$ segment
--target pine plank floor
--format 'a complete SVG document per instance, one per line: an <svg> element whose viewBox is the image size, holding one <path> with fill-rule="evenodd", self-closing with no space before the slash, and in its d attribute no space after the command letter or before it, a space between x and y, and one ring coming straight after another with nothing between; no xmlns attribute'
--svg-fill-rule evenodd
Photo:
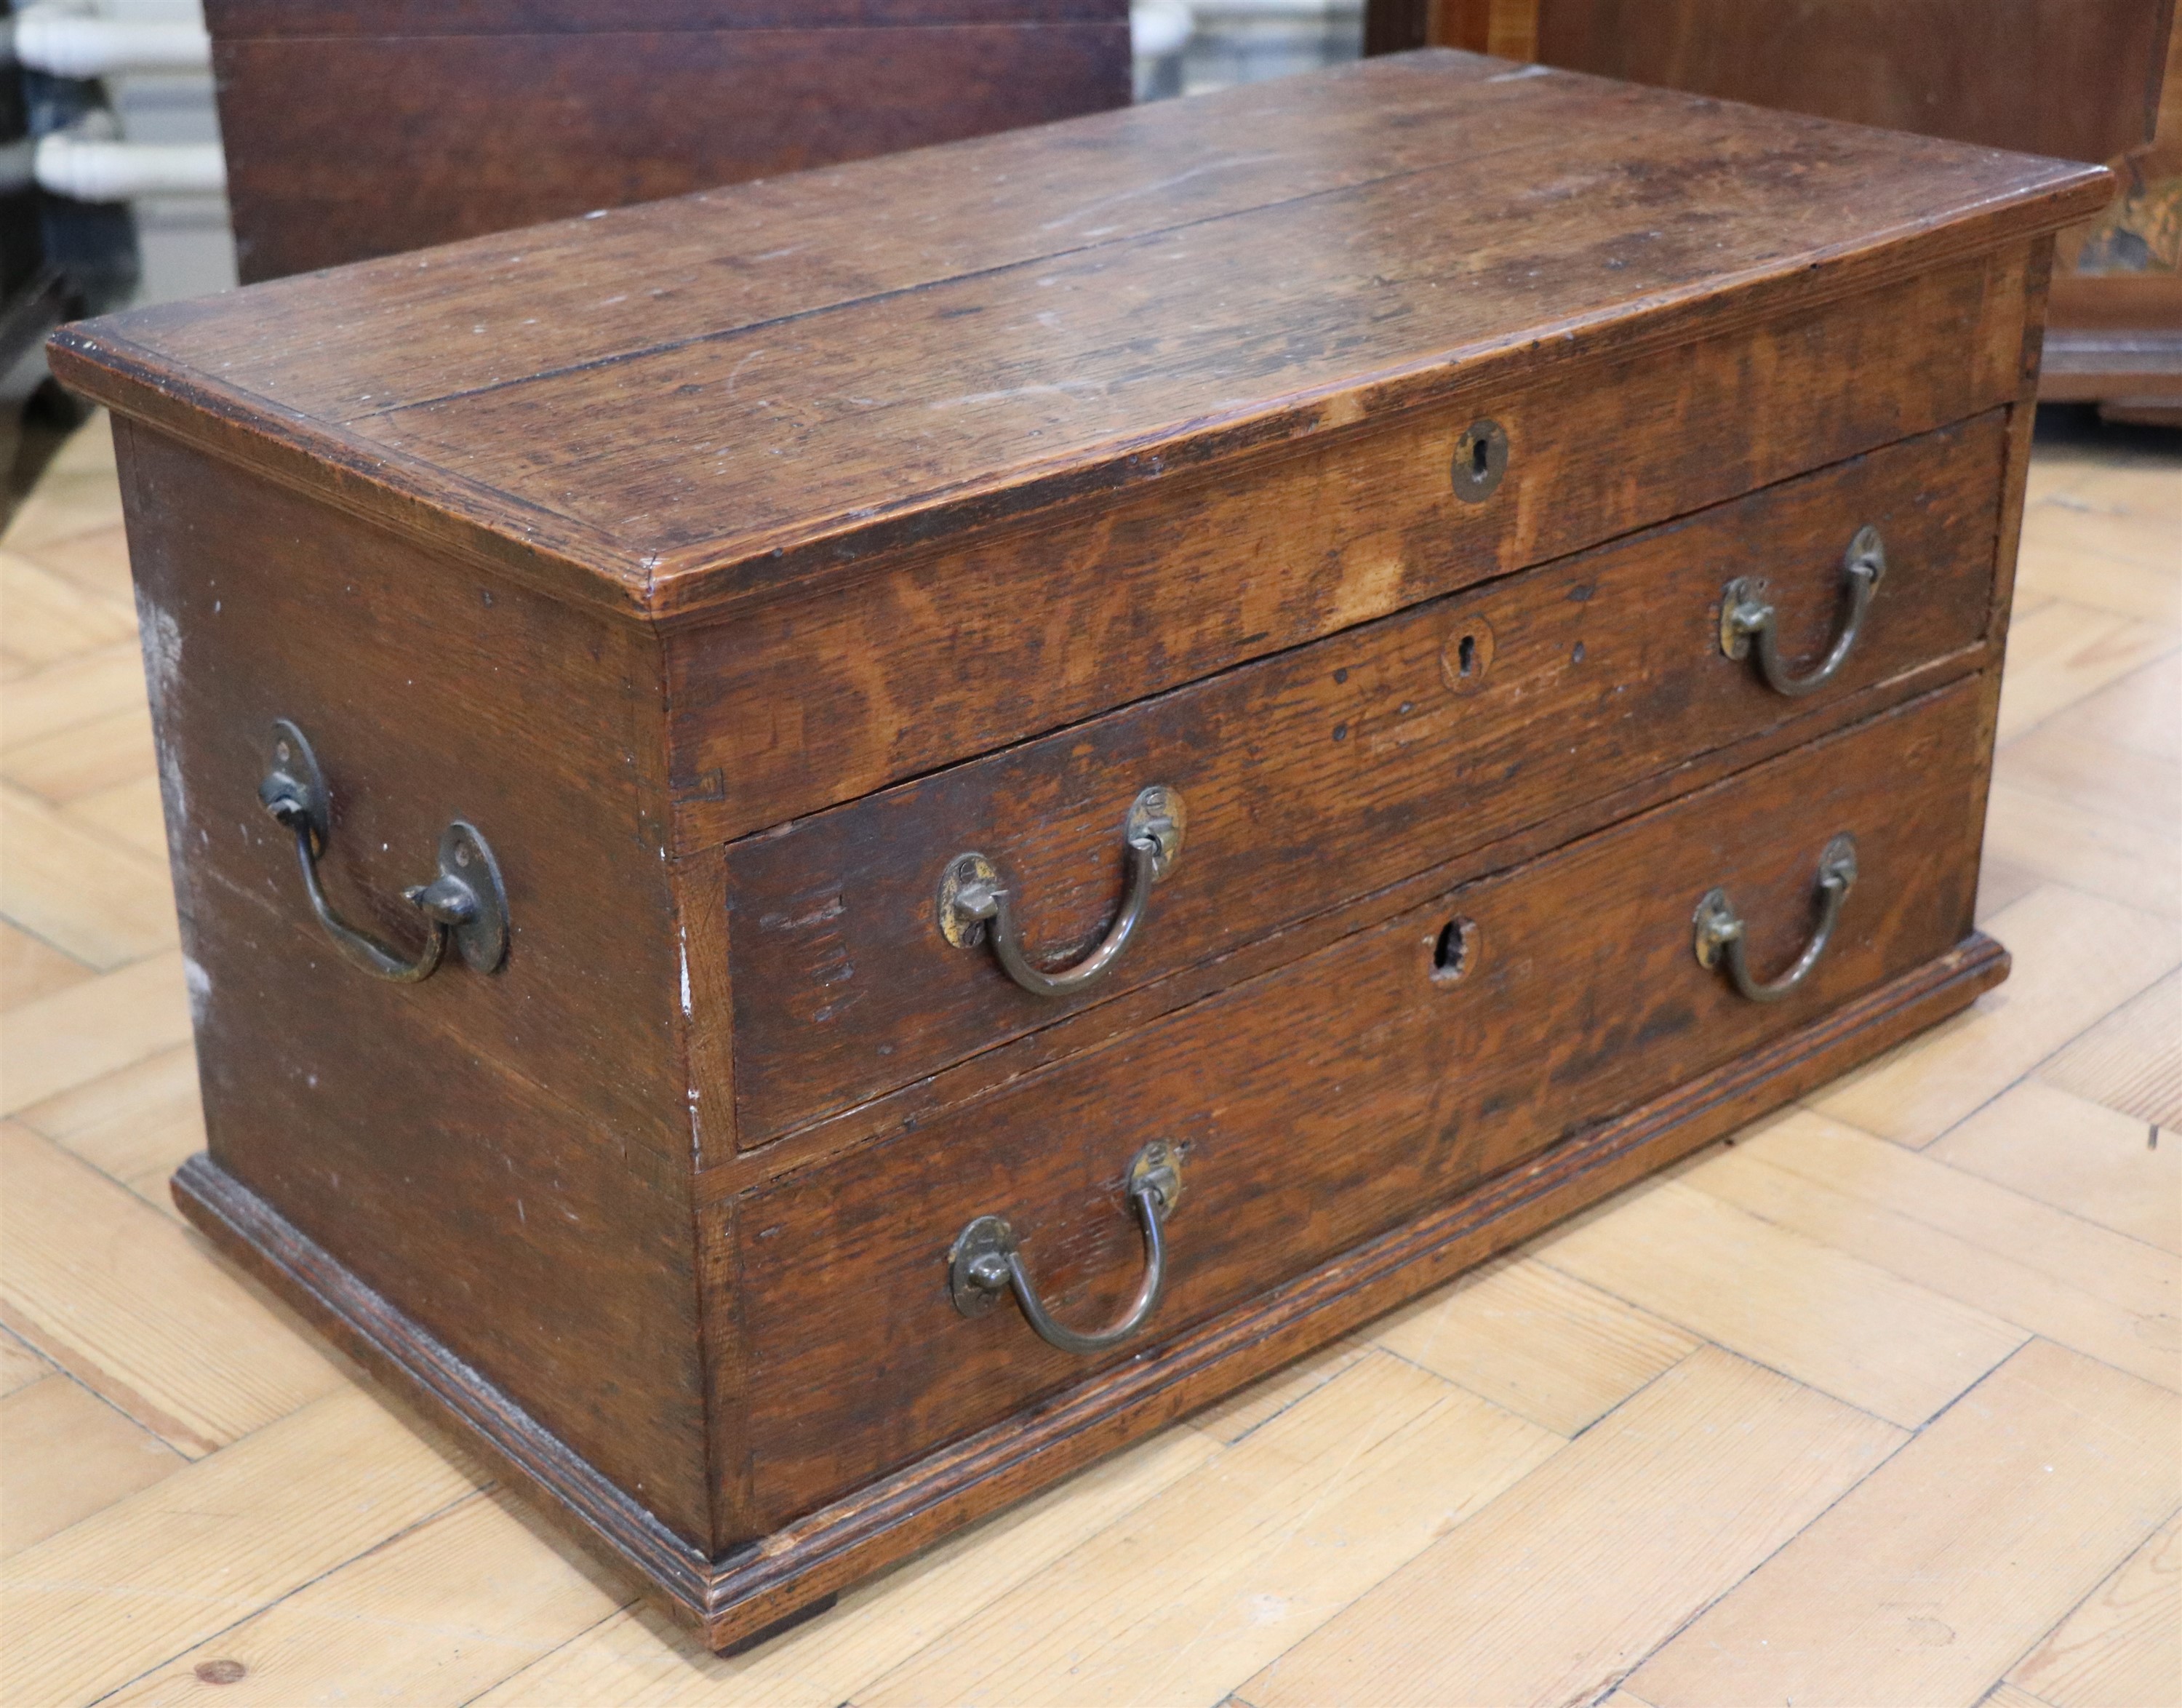
<svg viewBox="0 0 2182 1708"><path fill-rule="evenodd" d="M1980 911L2017 972L1968 1014L1366 1330L845 1596L833 1611L733 1661L706 1655L215 1261L166 1201L166 1178L202 1140L108 434L98 419L69 442L0 537L0 1697L11 1708L80 1704L776 1705L1045 1704L1251 1708L1380 1704L1860 1708L2182 1708L2182 443L2057 441L2034 458Z"/></svg>

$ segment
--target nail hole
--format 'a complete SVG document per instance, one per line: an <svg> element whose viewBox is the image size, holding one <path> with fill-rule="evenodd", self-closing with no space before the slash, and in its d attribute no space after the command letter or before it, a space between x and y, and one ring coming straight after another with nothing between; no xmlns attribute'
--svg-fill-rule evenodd
<svg viewBox="0 0 2182 1708"><path fill-rule="evenodd" d="M1453 984L1464 977L1470 963L1477 928L1474 921L1459 917L1448 920L1437 934L1433 943L1432 979L1437 984Z"/></svg>

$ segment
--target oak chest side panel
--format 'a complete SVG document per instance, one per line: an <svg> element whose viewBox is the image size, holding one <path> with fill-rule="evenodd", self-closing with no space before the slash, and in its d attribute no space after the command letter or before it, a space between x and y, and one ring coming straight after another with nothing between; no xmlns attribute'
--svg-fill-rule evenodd
<svg viewBox="0 0 2182 1708"><path fill-rule="evenodd" d="M402 889L429 879L440 829L458 818L476 824L497 857L510 897L510 946L504 970L489 979L439 976L408 994L429 1023L668 1154L687 1154L675 1112L684 1099L667 1063L678 982L672 907L660 846L664 836L657 646L646 632L472 572L151 432L119 423L127 513L180 902L186 916L208 886L222 886L277 919L308 919L290 834L266 816L256 796L274 718L293 719L311 742L332 794L332 831L320 868L335 908L396 946L420 936ZM362 974L327 983L335 1001L378 995Z"/></svg>
<svg viewBox="0 0 2182 1708"><path fill-rule="evenodd" d="M408 545L122 420L116 433L211 1152L366 1283L490 1377L684 1536L712 1539L698 1289L690 1240L690 1153L677 1048L675 913L663 837L657 647L643 630L431 559ZM353 926L408 954L424 935L402 888L429 879L442 828L463 818L484 833L506 881L512 940L501 969L481 974L453 955L422 984L391 984L349 962L309 911L291 836L259 806L275 718L292 718L312 741L332 795L330 829L318 862L330 905Z"/></svg>

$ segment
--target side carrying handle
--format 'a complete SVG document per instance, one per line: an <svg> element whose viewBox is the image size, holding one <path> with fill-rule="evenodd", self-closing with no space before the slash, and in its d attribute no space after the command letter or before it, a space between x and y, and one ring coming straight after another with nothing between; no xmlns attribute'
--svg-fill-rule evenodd
<svg viewBox="0 0 2182 1708"><path fill-rule="evenodd" d="M1872 596L1883 578L1886 565L1883 541L1877 529L1868 525L1858 530L1844 556L1843 570L1847 608L1837 635L1823 661L1805 676L1794 676L1779 654L1775 607L1765 598L1766 585L1762 580L1739 577L1727 584L1720 608L1719 629L1720 650L1729 658L1741 661L1750 654L1753 640L1758 667L1768 685L1786 697L1803 697L1829 684L1842 668L1857 642Z"/></svg>
<svg viewBox="0 0 2182 1708"><path fill-rule="evenodd" d="M303 883L313 911L332 940L353 962L378 977L402 984L422 981L439 968L451 934L463 961L478 973L493 973L504 962L507 946L507 913L505 892L496 860L480 833L463 820L451 821L439 839L437 876L402 893L429 923L429 940L413 957L407 957L341 921L332 911L320 883L317 867L330 832L330 791L308 742L295 723L281 718L272 726L267 770L258 786L258 798L269 814L294 833Z"/></svg>
<svg viewBox="0 0 2182 1708"><path fill-rule="evenodd" d="M1070 995L1093 984L1108 973L1139 929L1153 885L1170 872L1180 857L1186 813L1180 793L1167 785L1152 785L1141 791L1132 804L1123 826L1123 843L1130 864L1127 890L1120 912L1099 944L1072 966L1055 971L1041 970L1028 962L1011 892L988 857L976 851L960 855L948 863L939 890L938 916L942 935L956 948L973 946L989 934L1000 965L1021 988L1039 996Z"/></svg>
<svg viewBox="0 0 2182 1708"><path fill-rule="evenodd" d="M1857 855L1854 838L1845 832L1831 838L1820 855L1817 875L1821 918L1813 935L1789 970L1768 984L1753 979L1747 962L1745 922L1734 912L1723 888L1709 890L1698 901L1694 918L1696 957L1708 969L1723 962L1738 994L1754 1002L1774 1002L1788 996L1807 980L1828 946L1846 897L1858 878Z"/></svg>
<svg viewBox="0 0 2182 1708"><path fill-rule="evenodd" d="M1144 1147L1133 1160L1127 1178L1128 1194L1143 1224L1147 1253L1146 1273L1135 1300L1121 1319L1105 1329L1083 1333L1060 1323L1048 1312L1027 1271L1011 1225L1002 1216L978 1216L963 1228L950 1250L950 1291L955 1309L972 1318L989 1312L1011 1289L1024 1316L1038 1336L1061 1350L1079 1355L1097 1354L1121 1344L1142 1328L1158 1306L1166 1276L1164 1219L1172 1213L1181 1194L1180 1158L1169 1145L1157 1141Z"/></svg>

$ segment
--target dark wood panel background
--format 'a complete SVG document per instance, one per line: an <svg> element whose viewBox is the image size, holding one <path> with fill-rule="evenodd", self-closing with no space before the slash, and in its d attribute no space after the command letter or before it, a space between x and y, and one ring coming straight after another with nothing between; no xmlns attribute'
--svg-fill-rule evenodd
<svg viewBox="0 0 2182 1708"><path fill-rule="evenodd" d="M1077 0L1076 4L951 0L799 9L695 1L634 7L475 3L450 8L213 0L208 8L240 274L246 283L702 188L1077 115L1127 103L1130 72L1125 0Z"/></svg>
<svg viewBox="0 0 2182 1708"><path fill-rule="evenodd" d="M1570 69L1916 133L2085 161L2104 161L2148 140L2153 130L2174 0L1372 0L1367 9L1366 52L1382 54L1435 43L1508 55Z"/></svg>

